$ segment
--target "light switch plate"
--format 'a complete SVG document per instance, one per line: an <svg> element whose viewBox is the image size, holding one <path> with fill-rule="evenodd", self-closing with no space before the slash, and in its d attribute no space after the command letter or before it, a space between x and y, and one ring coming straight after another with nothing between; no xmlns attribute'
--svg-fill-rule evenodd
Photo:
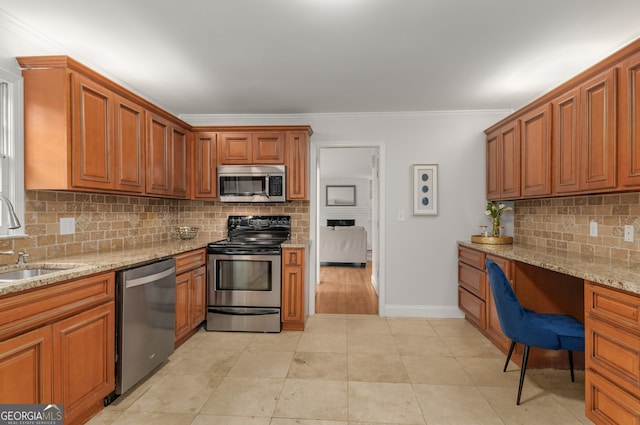
<svg viewBox="0 0 640 425"><path fill-rule="evenodd" d="M598 235L598 223L595 221L591 221L590 224L590 236L593 237L597 237Z"/></svg>
<svg viewBox="0 0 640 425"><path fill-rule="evenodd" d="M75 219L76 218L73 217L69 218L60 218L60 234L63 235L74 234L75 232Z"/></svg>
<svg viewBox="0 0 640 425"><path fill-rule="evenodd" d="M398 213L398 221L402 222L405 221L405 211L403 210L399 210Z"/></svg>
<svg viewBox="0 0 640 425"><path fill-rule="evenodd" d="M633 242L634 238L634 229L633 225L625 225L624 228L624 241L629 242Z"/></svg>

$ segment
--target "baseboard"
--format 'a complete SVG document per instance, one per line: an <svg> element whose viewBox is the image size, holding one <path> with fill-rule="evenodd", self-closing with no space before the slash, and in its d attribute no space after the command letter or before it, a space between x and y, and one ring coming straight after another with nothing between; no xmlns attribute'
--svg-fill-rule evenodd
<svg viewBox="0 0 640 425"><path fill-rule="evenodd" d="M457 306L435 305L384 305L385 317L413 317L436 318L464 318L464 315Z"/></svg>

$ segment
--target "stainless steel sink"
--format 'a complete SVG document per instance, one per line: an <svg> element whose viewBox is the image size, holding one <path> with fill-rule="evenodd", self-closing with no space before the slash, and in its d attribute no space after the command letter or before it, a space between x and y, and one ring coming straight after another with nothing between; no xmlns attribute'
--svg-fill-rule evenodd
<svg viewBox="0 0 640 425"><path fill-rule="evenodd" d="M0 282L4 282L13 281L17 280L30 278L51 273L62 271L69 268L60 268L38 267L31 267L29 268L20 269L4 272L0 272Z"/></svg>

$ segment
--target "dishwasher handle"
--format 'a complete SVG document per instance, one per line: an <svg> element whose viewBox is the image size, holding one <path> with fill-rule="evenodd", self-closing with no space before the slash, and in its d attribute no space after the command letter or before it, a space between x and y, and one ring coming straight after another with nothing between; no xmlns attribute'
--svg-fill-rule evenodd
<svg viewBox="0 0 640 425"><path fill-rule="evenodd" d="M173 274L175 274L175 267L171 267L171 268L161 272L152 275L144 276L139 278L127 280L125 282L125 288L130 288L142 285L160 280Z"/></svg>

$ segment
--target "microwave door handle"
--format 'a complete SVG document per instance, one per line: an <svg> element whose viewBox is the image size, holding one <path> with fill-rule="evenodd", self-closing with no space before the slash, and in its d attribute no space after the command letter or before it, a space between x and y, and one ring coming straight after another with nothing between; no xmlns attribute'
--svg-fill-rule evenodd
<svg viewBox="0 0 640 425"><path fill-rule="evenodd" d="M265 184L265 189L264 196L268 199L271 197L269 196L270 190L270 177L267 175L265 178L266 183Z"/></svg>

